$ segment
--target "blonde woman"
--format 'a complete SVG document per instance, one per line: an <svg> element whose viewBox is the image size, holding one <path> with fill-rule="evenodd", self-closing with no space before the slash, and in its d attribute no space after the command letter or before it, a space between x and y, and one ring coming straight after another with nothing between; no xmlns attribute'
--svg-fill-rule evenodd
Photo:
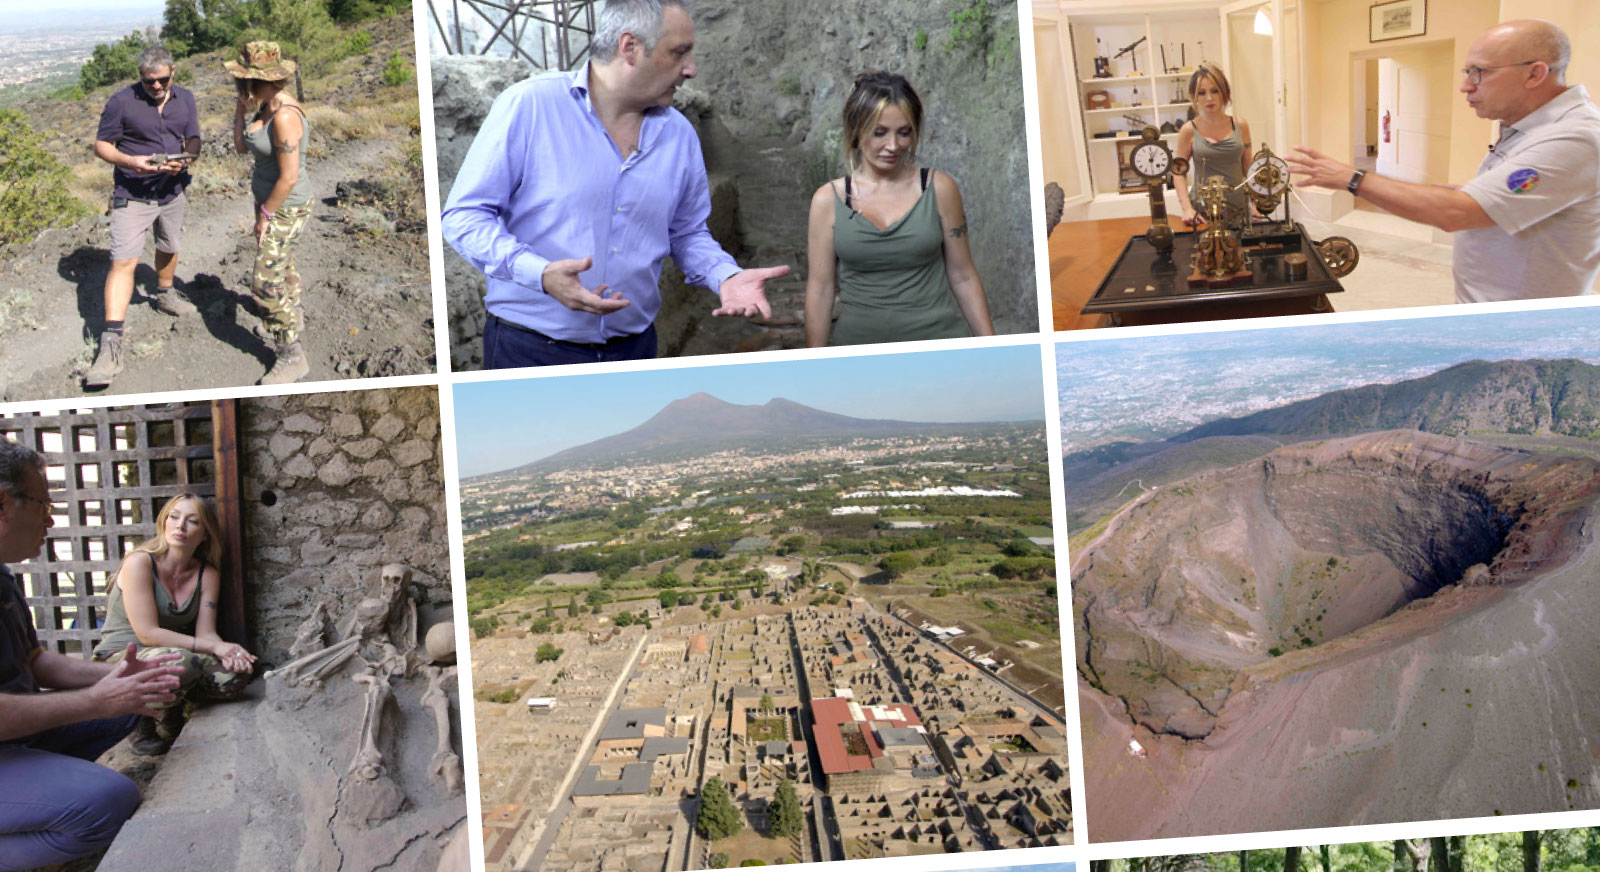
<svg viewBox="0 0 1600 872"><path fill-rule="evenodd" d="M1174 156L1189 159L1192 182L1182 175L1176 176L1174 185L1182 211L1182 222L1191 227L1205 223L1205 217L1197 211L1198 192L1205 179L1211 176L1221 176L1231 188L1238 188L1252 159L1250 127L1247 120L1225 113L1231 102L1231 87L1221 68L1202 62L1190 77L1187 87L1191 103L1197 114L1180 129ZM1246 197L1241 188L1229 193L1230 211L1246 220Z"/></svg>
<svg viewBox="0 0 1600 872"><path fill-rule="evenodd" d="M239 61L224 64L235 80L237 95L233 132L235 152L252 155L255 162L251 182L254 204L254 235L258 245L251 281L252 292L267 311L262 323L274 344L275 362L257 384L291 384L309 373L309 364L299 341L304 319L300 302L304 287L294 265L294 245L310 216L310 181L303 173L310 132L302 105L283 88L296 69L295 62L282 58L277 42L252 42L246 45Z"/></svg>
<svg viewBox="0 0 1600 872"><path fill-rule="evenodd" d="M242 646L222 640L216 629L221 586L220 567L223 554L219 523L211 507L198 495L186 493L170 498L156 517L157 535L138 546L124 558L110 589L101 639L94 652L95 659L107 662L121 661L130 642L136 644L141 661L173 652L179 655L179 688L175 702L150 706L165 712L159 720L144 716L129 741L135 753L145 755L164 754L182 725L185 699L232 699L242 691L257 659Z"/></svg>
<svg viewBox="0 0 1600 872"><path fill-rule="evenodd" d="M961 196L954 180L942 172L917 166L913 160L922 128L923 106L908 81L895 73L876 72L859 75L845 105L842 145L847 174L818 188L810 205L805 326L808 347L994 334L985 292L971 257ZM836 297L838 302L837 318L832 317Z"/></svg>

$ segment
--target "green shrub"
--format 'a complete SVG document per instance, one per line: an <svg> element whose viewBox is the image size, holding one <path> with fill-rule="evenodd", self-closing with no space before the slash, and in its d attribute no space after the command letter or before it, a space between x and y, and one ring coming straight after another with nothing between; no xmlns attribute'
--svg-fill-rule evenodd
<svg viewBox="0 0 1600 872"><path fill-rule="evenodd" d="M926 48L928 41L928 34L924 29L918 28L915 34L913 42L914 47L918 52L922 51Z"/></svg>
<svg viewBox="0 0 1600 872"><path fill-rule="evenodd" d="M413 72L411 64L407 62L398 49L397 49L386 63L381 78L384 85L395 86L401 85L412 80Z"/></svg>
<svg viewBox="0 0 1600 872"><path fill-rule="evenodd" d="M346 58L362 54L369 50L372 40L371 32L362 30L354 32L346 39L342 53Z"/></svg>
<svg viewBox="0 0 1600 872"><path fill-rule="evenodd" d="M986 49L991 38L991 29L994 13L988 0L966 0L965 5L948 13L951 26L950 41L945 50L949 54L961 49L982 51Z"/></svg>
<svg viewBox="0 0 1600 872"><path fill-rule="evenodd" d="M80 69L80 88L86 92L110 84L130 82L138 77L138 56L150 43L140 31L135 31L115 43L96 44L91 57Z"/></svg>
<svg viewBox="0 0 1600 872"><path fill-rule="evenodd" d="M70 174L42 145L40 136L33 130L22 111L4 108L0 113L0 247L31 240L41 232L52 227L69 224L87 215L89 210L68 193Z"/></svg>
<svg viewBox="0 0 1600 872"><path fill-rule="evenodd" d="M339 23L350 23L393 14L399 11L409 9L409 0L326 0L325 5L330 16Z"/></svg>

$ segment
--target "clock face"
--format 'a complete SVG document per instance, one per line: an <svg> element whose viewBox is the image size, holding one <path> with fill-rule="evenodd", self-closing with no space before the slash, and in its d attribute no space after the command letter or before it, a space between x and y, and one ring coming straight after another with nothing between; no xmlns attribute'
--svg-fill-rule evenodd
<svg viewBox="0 0 1600 872"><path fill-rule="evenodd" d="M1280 195L1288 188L1289 178L1287 165L1279 158L1272 154L1268 153L1258 156L1251 164L1246 176L1248 190L1262 197L1275 197Z"/></svg>
<svg viewBox="0 0 1600 872"><path fill-rule="evenodd" d="M1132 153L1129 164L1144 178L1153 182L1163 178L1171 163L1171 155L1164 143L1158 142L1151 142L1140 145Z"/></svg>

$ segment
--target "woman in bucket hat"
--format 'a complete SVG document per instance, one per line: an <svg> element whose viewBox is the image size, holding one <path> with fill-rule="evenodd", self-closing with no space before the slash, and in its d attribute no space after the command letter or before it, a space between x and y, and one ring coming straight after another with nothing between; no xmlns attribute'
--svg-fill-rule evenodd
<svg viewBox="0 0 1600 872"><path fill-rule="evenodd" d="M297 65L282 57L278 43L257 41L246 44L238 62L224 62L229 73L235 78L237 97L233 134L236 153L254 155L255 164L251 179L254 202L254 234L259 244L251 279L251 291L265 309L263 324L272 341L276 355L273 365L257 384L289 384L307 375L310 368L299 339L305 321L300 303L303 288L293 260L293 246L310 216L310 182L304 173L305 153L309 140L309 128L302 105L283 89Z"/></svg>

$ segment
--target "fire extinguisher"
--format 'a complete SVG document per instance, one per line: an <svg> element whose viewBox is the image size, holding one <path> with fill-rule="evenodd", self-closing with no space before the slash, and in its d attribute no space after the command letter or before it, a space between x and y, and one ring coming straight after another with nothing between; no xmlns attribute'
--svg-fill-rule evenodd
<svg viewBox="0 0 1600 872"><path fill-rule="evenodd" d="M1390 133L1391 121L1390 112L1386 110L1383 115L1381 120L1382 142L1389 143L1391 139L1391 131Z"/></svg>

